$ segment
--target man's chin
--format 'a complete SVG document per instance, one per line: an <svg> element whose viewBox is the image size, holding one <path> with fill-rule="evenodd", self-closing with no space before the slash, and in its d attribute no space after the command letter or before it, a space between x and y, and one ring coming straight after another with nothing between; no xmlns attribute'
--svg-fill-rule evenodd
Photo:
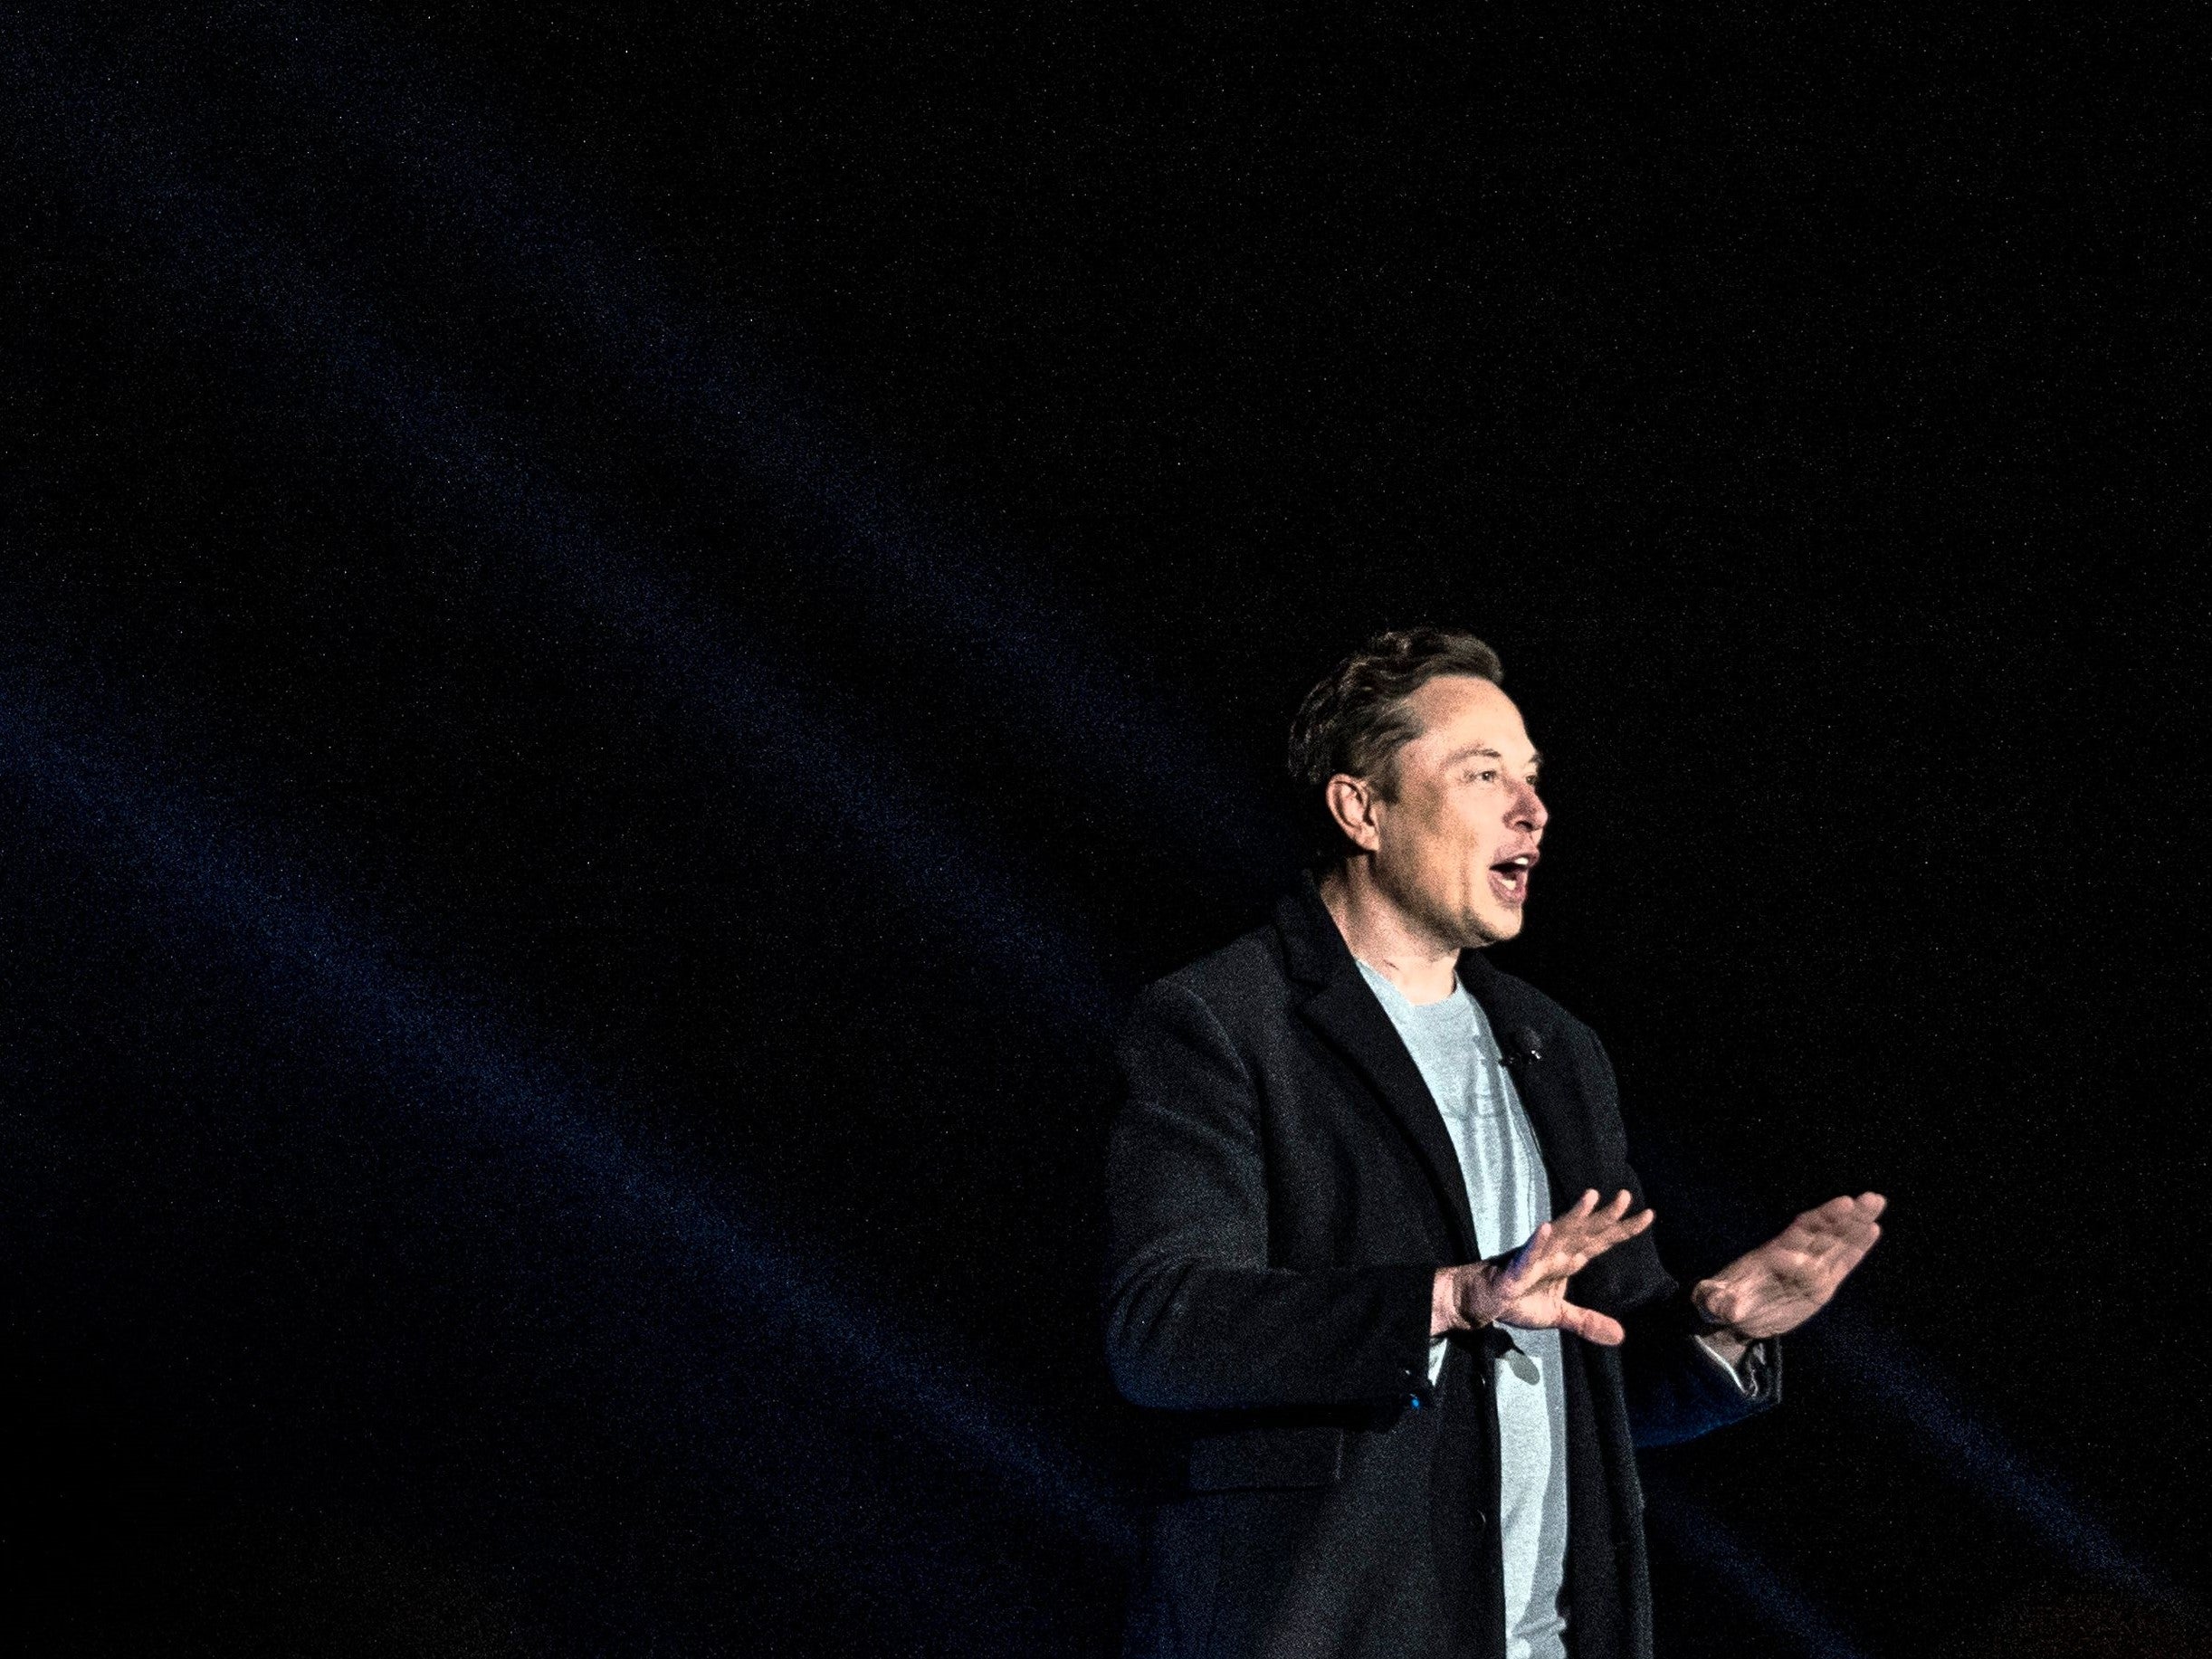
<svg viewBox="0 0 2212 1659"><path fill-rule="evenodd" d="M1518 936L1523 927L1525 912L1522 907L1490 906L1477 912L1472 920L1470 942L1466 948L1478 949L1490 945L1510 941Z"/></svg>

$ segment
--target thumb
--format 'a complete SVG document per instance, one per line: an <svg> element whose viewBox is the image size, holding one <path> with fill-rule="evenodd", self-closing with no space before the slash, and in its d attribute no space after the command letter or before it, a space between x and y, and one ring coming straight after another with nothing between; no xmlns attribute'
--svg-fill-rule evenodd
<svg viewBox="0 0 2212 1659"><path fill-rule="evenodd" d="M1607 1347L1620 1346L1625 1340L1625 1330L1617 1321L1600 1312L1568 1302L1561 1302L1559 1328L1591 1342Z"/></svg>
<svg viewBox="0 0 2212 1659"><path fill-rule="evenodd" d="M1732 1323L1742 1311L1742 1299L1734 1286L1718 1280L1707 1282L1697 1289L1703 1293L1693 1296L1693 1303L1709 1321L1723 1325Z"/></svg>

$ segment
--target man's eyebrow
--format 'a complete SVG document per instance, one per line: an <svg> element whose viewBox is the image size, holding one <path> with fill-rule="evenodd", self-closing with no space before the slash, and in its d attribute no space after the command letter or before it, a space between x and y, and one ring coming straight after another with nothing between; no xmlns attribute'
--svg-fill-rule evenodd
<svg viewBox="0 0 2212 1659"><path fill-rule="evenodd" d="M1480 743L1464 747L1446 756L1441 765L1448 768L1468 758L1504 758L1499 750ZM1529 765L1532 769L1541 767L1542 758L1540 752L1532 752Z"/></svg>

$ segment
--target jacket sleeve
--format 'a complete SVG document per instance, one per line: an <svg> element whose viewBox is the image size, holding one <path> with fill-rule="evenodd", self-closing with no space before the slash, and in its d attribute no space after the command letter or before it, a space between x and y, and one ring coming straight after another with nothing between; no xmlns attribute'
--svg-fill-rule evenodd
<svg viewBox="0 0 2212 1659"><path fill-rule="evenodd" d="M1184 1410L1426 1403L1432 1286L1438 1263L1410 1263L1297 1271L1270 1265L1267 1166L1257 1091L1225 1031L1196 991L1161 980L1140 996L1116 1048L1120 1095L1107 1158L1106 1349L1120 1393L1136 1406Z"/></svg>
<svg viewBox="0 0 2212 1659"><path fill-rule="evenodd" d="M1716 1358L1702 1350L1695 1340L1696 1318L1686 1290L1679 1287L1664 1300L1632 1313L1623 1321L1628 1334L1623 1350L1623 1377L1632 1436L1639 1448L1677 1444L1772 1407L1780 1398L1780 1342L1770 1338L1761 1345L1754 1370L1759 1385L1748 1394Z"/></svg>

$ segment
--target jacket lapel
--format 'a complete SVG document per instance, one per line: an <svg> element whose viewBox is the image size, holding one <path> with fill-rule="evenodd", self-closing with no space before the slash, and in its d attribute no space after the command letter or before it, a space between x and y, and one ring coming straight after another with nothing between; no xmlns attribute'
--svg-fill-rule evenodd
<svg viewBox="0 0 2212 1659"><path fill-rule="evenodd" d="M1502 1052L1515 1058L1510 1068L1514 1091L1528 1115L1544 1158L1556 1216L1590 1188L1599 1188L1602 1201L1613 1196L1603 1189L1605 1172L1590 1137L1588 1112L1575 1084L1572 1068L1559 1048L1551 1022L1513 993L1514 985L1474 951L1462 951L1458 964L1459 978L1482 1006ZM1537 1057L1529 1057L1523 1047L1522 1033L1534 1035Z"/></svg>
<svg viewBox="0 0 2212 1659"><path fill-rule="evenodd" d="M1372 990L1368 987L1308 873L1277 910L1275 920L1284 943L1286 965L1292 978L1310 990L1299 1008L1303 1018L1363 1077L1414 1145L1450 1220L1464 1261L1481 1259L1481 1244L1474 1234L1463 1171L1442 1117L1413 1059Z"/></svg>

